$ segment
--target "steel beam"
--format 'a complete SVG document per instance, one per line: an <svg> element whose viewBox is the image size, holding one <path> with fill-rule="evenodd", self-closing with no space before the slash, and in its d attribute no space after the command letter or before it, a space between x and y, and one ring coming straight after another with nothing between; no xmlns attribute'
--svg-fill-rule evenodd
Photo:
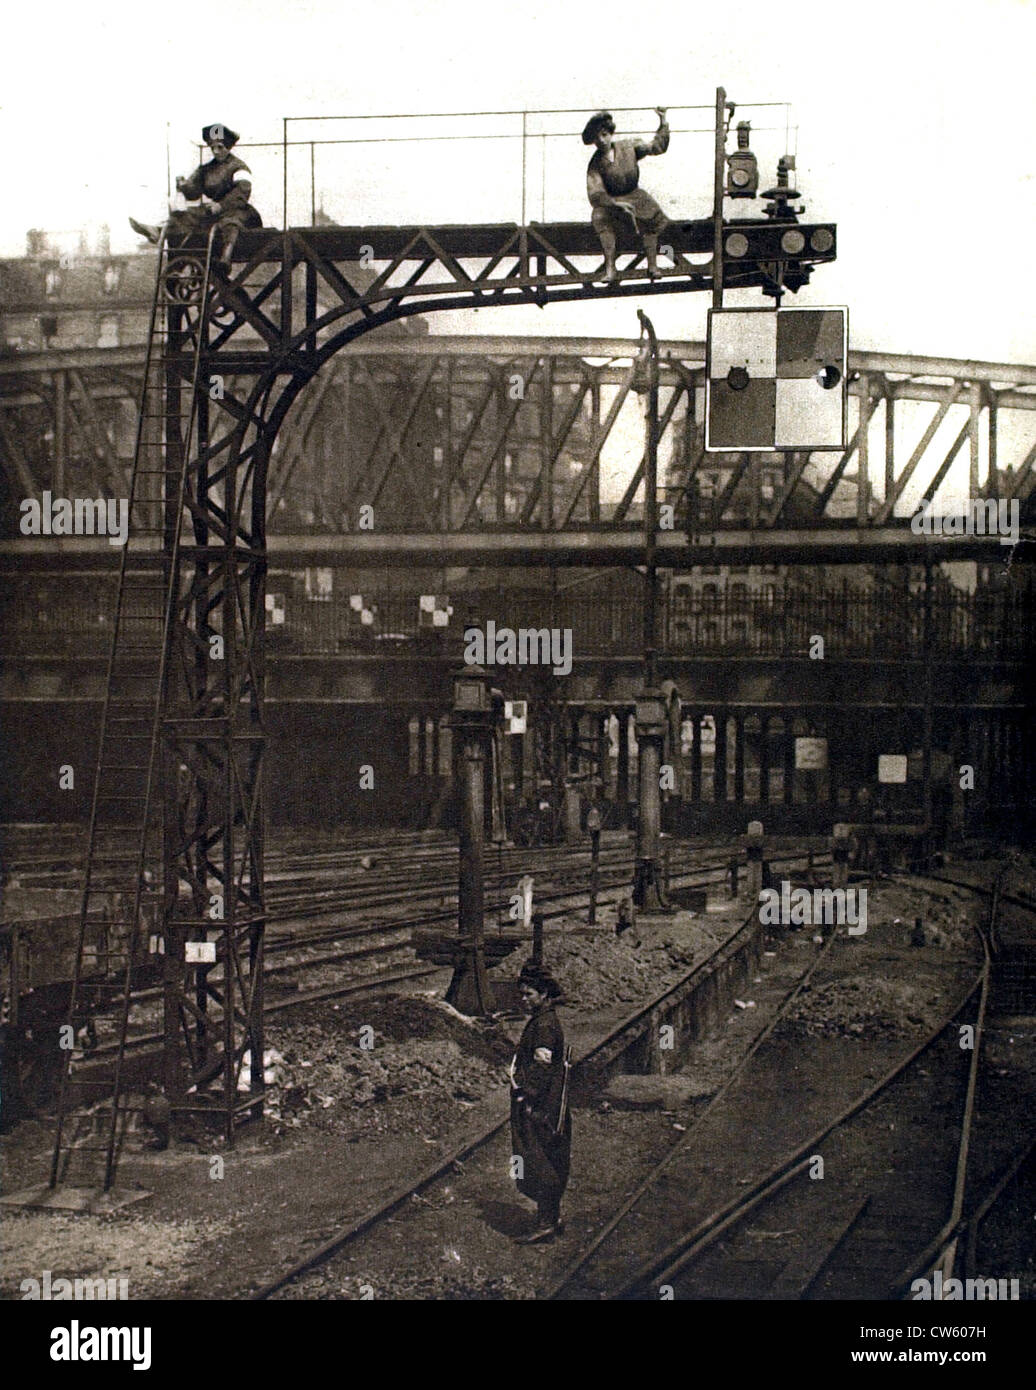
<svg viewBox="0 0 1036 1390"><path fill-rule="evenodd" d="M367 567L453 564L479 566L641 565L644 544L638 527L611 528L605 525L550 533L484 530L450 533L351 533L347 535L269 535L265 547L271 563L293 566ZM995 536L917 536L907 522L859 529L851 521L837 528L827 525L751 530L736 526L696 534L690 541L680 532L659 532L657 561L662 568L684 568L697 564L840 564L917 562L930 551L938 562L974 559L1001 561L1010 553ZM107 572L118 568L119 553L104 540L90 537L34 537L0 541L0 571ZM135 549L135 563L161 565L161 551L153 546ZM1016 548L1018 561L1031 562L1035 541L1024 536Z"/></svg>
<svg viewBox="0 0 1036 1390"><path fill-rule="evenodd" d="M384 339L375 348L361 339L340 348L340 353L367 357L406 358L429 355L478 358L497 355L513 357L519 348L522 355L611 359L635 357L638 340L620 337L472 335L443 335L432 333L419 337ZM1036 365L867 351L850 349L848 360L849 371L914 378L942 378L1036 387ZM19 354L0 360L0 377L31 375L73 367L82 369L143 366L144 344L112 348L52 350ZM665 369L667 356L683 363L705 365L705 344L701 340L659 340L660 364ZM1022 398L1036 408L1036 394ZM908 391L913 382L896 383Z"/></svg>

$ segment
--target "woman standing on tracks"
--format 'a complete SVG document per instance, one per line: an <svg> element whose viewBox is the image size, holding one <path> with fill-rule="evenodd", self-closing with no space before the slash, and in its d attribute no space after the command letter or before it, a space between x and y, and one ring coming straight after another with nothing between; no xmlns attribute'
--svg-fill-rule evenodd
<svg viewBox="0 0 1036 1390"><path fill-rule="evenodd" d="M569 1062L565 1052L564 1035L554 1007L562 991L551 975L540 966L529 961L521 970L518 982L523 1004L532 1014L522 1034L511 1064L511 1124L513 1157L520 1160L516 1181L519 1192L537 1203L538 1215L534 1230L519 1239L518 1243L531 1244L550 1240L561 1233L560 1204L569 1176L571 1141L571 1120L568 1101Z"/></svg>
<svg viewBox="0 0 1036 1390"><path fill-rule="evenodd" d="M587 191L592 210L592 224L600 239L605 258L604 284L616 283L618 277L616 262L617 237L623 225L631 224L643 238L649 278L656 279L662 274L657 265L658 237L669 221L656 200L639 185L639 162L643 157L663 154L668 149L670 134L665 108L658 107L659 126L651 142L614 139L615 123L610 112L599 112L588 121L582 133L583 144L596 146L587 170Z"/></svg>
<svg viewBox="0 0 1036 1390"><path fill-rule="evenodd" d="M242 227L262 227L262 218L251 204L251 173L245 162L229 153L240 137L226 126L217 123L204 126L202 135L212 154L212 159L202 164L189 176L176 178L176 189L197 206L171 212L164 228L169 238L207 233L214 224L219 228L219 258L224 265L229 265L236 240ZM163 229L161 225L144 224L130 217L131 228L155 244L160 241Z"/></svg>

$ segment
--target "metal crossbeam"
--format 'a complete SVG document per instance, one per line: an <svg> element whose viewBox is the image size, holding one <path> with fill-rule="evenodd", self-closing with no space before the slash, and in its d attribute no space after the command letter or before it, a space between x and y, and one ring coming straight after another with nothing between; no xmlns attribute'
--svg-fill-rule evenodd
<svg viewBox="0 0 1036 1390"><path fill-rule="evenodd" d="M581 523L565 531L491 530L330 534L274 534L267 536L266 553L269 563L283 567L331 566L351 569L450 565L506 567L573 566L635 566L643 563L643 528L638 522L616 527ZM659 566L681 570L696 564L822 565L917 562L929 556L935 562L972 559L1004 563L1011 552L994 536L916 536L906 521L860 530L850 521L840 527L804 525L754 529L744 524L717 531L660 532L657 544ZM117 568L119 553L102 538L52 537L0 541L0 571L23 573L104 572ZM141 565L161 566L161 552L156 548L150 555L139 549L134 558ZM1018 558L1032 560L1033 541L1021 539Z"/></svg>

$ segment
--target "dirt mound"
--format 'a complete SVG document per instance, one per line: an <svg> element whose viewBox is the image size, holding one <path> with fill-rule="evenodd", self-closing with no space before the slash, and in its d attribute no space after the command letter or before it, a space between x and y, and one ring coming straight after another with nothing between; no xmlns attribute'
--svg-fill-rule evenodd
<svg viewBox="0 0 1036 1390"><path fill-rule="evenodd" d="M280 1053L268 1099L268 1114L278 1128L314 1128L355 1138L371 1133L416 1133L435 1138L457 1115L458 1106L469 1107L505 1083L513 1047L504 1035L469 1022L443 1003L428 997L401 997L384 1001L369 1001L363 1008L364 1017L343 1018L338 1036L331 1035L324 1013L322 1021L296 1019L270 1030L270 1040Z"/></svg>
<svg viewBox="0 0 1036 1390"><path fill-rule="evenodd" d="M936 1021L939 1015L939 994L930 987L916 987L901 981L869 979L831 981L815 987L807 984L782 1026L782 1031L813 1036L856 1038L899 1037L922 1032Z"/></svg>
<svg viewBox="0 0 1036 1390"><path fill-rule="evenodd" d="M685 932L680 939L673 935L642 942L637 939L635 929L618 937L603 932L594 937L559 938L551 942L551 969L563 989L566 1005L575 1012L590 1012L616 1003L635 1002L660 992L713 950L718 939L705 924L696 924L691 939Z"/></svg>

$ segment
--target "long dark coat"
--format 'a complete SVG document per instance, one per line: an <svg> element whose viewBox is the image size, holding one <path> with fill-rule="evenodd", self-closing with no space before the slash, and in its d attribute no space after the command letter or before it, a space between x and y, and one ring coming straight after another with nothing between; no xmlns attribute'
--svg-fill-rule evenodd
<svg viewBox="0 0 1036 1390"><path fill-rule="evenodd" d="M511 1116L512 1152L523 1159L523 1172L517 1183L519 1192L538 1203L559 1202L569 1177L571 1142L571 1115L566 1101L562 1115L565 1073L563 1032L552 1003L547 1003L533 1014L522 1033L512 1064Z"/></svg>

